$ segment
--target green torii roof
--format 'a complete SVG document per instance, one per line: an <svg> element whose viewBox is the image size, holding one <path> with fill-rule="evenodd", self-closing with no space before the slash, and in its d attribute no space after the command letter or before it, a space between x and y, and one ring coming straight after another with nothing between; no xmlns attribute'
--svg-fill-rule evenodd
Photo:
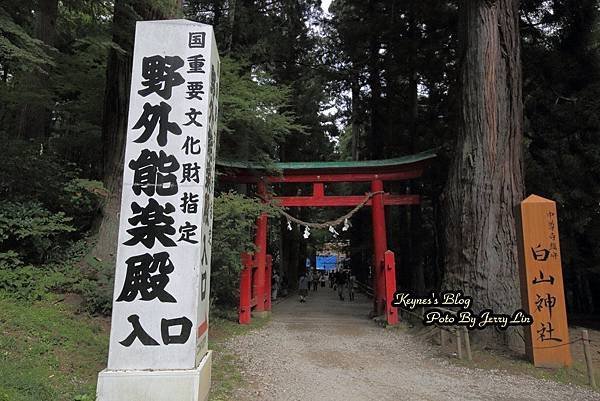
<svg viewBox="0 0 600 401"><path fill-rule="evenodd" d="M242 169L255 170L265 170L271 167L275 170L302 170L325 169L348 169L382 167L391 167L411 164L428 160L435 158L437 155L433 149L419 153L390 159L359 161L336 161L314 162L274 162L270 167L257 162L244 162L229 160L217 160L216 164L221 167Z"/></svg>

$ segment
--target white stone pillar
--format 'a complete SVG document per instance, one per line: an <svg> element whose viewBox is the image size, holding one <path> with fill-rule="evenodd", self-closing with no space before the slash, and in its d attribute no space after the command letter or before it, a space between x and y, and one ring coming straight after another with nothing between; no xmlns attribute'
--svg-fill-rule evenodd
<svg viewBox="0 0 600 401"><path fill-rule="evenodd" d="M139 21L136 27L119 233L108 366L99 374L97 396L98 401L203 401L207 399L210 382L211 356L207 346L208 314L210 279L212 212L218 95L219 59L212 26L183 20Z"/></svg>

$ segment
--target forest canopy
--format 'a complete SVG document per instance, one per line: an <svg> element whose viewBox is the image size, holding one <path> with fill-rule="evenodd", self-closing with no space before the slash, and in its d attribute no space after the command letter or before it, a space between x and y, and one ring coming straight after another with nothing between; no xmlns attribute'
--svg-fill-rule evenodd
<svg viewBox="0 0 600 401"><path fill-rule="evenodd" d="M106 314L110 311L116 242L115 238L135 20L182 18L213 25L222 61L218 158L255 161L268 167L277 161L371 160L397 157L435 148L439 156L424 179L393 191L415 191L424 195L421 207L388 211L389 248L398 255L398 286L421 291L441 288L449 277L448 241L444 237L450 183L448 174L460 143L468 136L463 116L465 56L465 9L467 1L333 0L326 11L317 0L242 1L238 0L113 0L1 0L0 5L0 139L3 151L0 160L0 287L21 298L37 299L57 290L82 294L87 310ZM597 0L524 0L500 3L515 5L516 59L522 91L518 97L518 127L509 127L522 136L516 145L522 156L523 195L534 193L557 201L568 309L581 314L599 314L600 298L592 289L600 284L600 153L600 37ZM216 188L213 267L215 301L234 305L240 251L253 249L252 226L265 207L253 198L253 190L218 182ZM308 252L299 229L273 231L271 241L281 264L298 264ZM355 228L347 236L356 250L370 247L370 235ZM303 211L301 217L319 219L321 212ZM362 266L369 261L356 255L352 262ZM357 220L367 222L368 216L358 215Z"/></svg>

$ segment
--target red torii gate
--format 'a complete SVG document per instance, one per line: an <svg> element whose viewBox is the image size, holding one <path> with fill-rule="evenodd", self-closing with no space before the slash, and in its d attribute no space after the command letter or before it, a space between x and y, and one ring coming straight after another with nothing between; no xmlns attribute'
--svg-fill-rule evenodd
<svg viewBox="0 0 600 401"><path fill-rule="evenodd" d="M385 206L402 205L416 205L420 203L420 194L408 194L396 195L384 192L384 181L405 181L419 178L436 154L429 151L418 154L391 159L367 161L315 162L298 162L274 163L274 169L282 174L268 174L262 166L254 163L223 161L216 162L221 170L228 170L220 179L240 183L257 184L258 194L262 199L271 199L285 207L326 207L357 206L365 200L365 195L325 195L325 183L360 182L370 182L372 196L365 205L372 207L374 288L374 312L378 315L385 314L388 324L396 324L398 320L397 310L389 305L396 289L394 253L387 249L387 241L385 219ZM271 259L267 252L267 215L263 214L257 220L257 225L255 242L257 249L254 255L242 255L244 268L241 274L240 293L239 322L244 325L250 322L251 312L262 315L271 310ZM268 185L276 183L312 183L312 196L284 196L274 197L269 194Z"/></svg>

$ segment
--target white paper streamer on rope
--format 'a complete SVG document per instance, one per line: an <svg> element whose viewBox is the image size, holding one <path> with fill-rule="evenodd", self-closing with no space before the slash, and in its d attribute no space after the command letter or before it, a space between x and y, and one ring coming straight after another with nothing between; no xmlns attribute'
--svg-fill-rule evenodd
<svg viewBox="0 0 600 401"><path fill-rule="evenodd" d="M291 223L288 219L287 224L287 229L291 231L292 229Z"/></svg>
<svg viewBox="0 0 600 401"><path fill-rule="evenodd" d="M344 221L344 227L343 225L342 231L346 231L352 226L348 218L347 217Z"/></svg>
<svg viewBox="0 0 600 401"><path fill-rule="evenodd" d="M305 229L303 235L305 239L308 239L310 235L310 230L308 226L305 226Z"/></svg>
<svg viewBox="0 0 600 401"><path fill-rule="evenodd" d="M364 207L373 196L380 194L384 194L384 191L375 191L377 192L367 193L363 201L356 206L348 213L333 220L322 222L317 223L311 222L306 222L295 217L286 212L282 207L276 204L270 204L277 209L279 213L285 217L288 220L301 226L306 226L312 228L322 229L327 228L330 226L337 226L341 224L345 221L349 219L363 207ZM351 225L349 222L349 228ZM181 187L181 183L179 186Z"/></svg>
<svg viewBox="0 0 600 401"><path fill-rule="evenodd" d="M333 235L335 239L336 238L340 235L339 234L335 229L333 226L329 226L329 233L330 231Z"/></svg>

